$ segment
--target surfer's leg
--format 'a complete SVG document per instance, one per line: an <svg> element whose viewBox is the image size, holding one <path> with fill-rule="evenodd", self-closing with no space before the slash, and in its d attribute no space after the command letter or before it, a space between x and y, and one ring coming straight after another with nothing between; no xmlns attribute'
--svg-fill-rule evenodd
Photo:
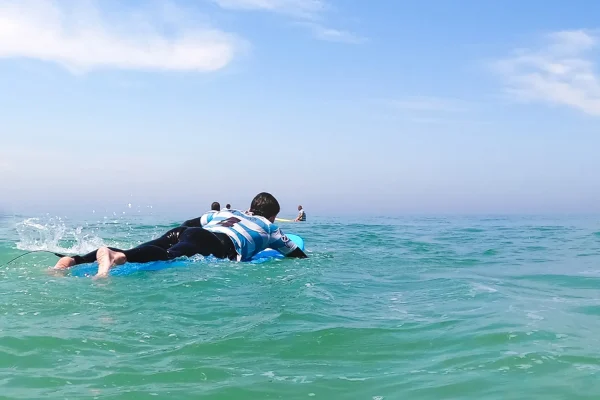
<svg viewBox="0 0 600 400"><path fill-rule="evenodd" d="M178 243L181 233L185 231L188 228L184 226L180 226L170 230L158 238L141 244L135 248L139 248L149 246L156 246L166 250L172 246Z"/></svg>
<svg viewBox="0 0 600 400"><path fill-rule="evenodd" d="M137 246L133 249L126 251L121 250L116 248L108 247L108 249L116 252L125 253L128 261L133 262L146 262L169 259L165 258L166 250L172 246L178 243L180 234L188 228L181 226L170 230L158 238L144 243ZM70 257L68 256L60 258L53 269L67 269L76 265L95 262L98 258L97 254L98 249L82 256L77 255ZM155 249L148 249L148 247L157 247L163 250L162 252ZM145 250L138 252L133 252L134 249L140 249L145 247Z"/></svg>
<svg viewBox="0 0 600 400"><path fill-rule="evenodd" d="M64 256L66 257L61 257L53 268L57 270L66 269L73 267L76 263L75 259L72 257Z"/></svg>
<svg viewBox="0 0 600 400"><path fill-rule="evenodd" d="M158 246L148 245L140 246L123 252L128 262L144 263L158 261L165 261L171 259L168 251Z"/></svg>
<svg viewBox="0 0 600 400"><path fill-rule="evenodd" d="M98 272L96 277L106 277L110 268L114 266L123 264L127 261L124 253L112 250L107 247L102 247L97 250Z"/></svg>
<svg viewBox="0 0 600 400"><path fill-rule="evenodd" d="M122 251L104 247L97 250L97 260L99 265L97 277L104 277L108 275L108 271L113 267L119 265L129 262L144 263L158 261L165 261L172 258L166 250L158 246L150 245L144 245L128 250Z"/></svg>
<svg viewBox="0 0 600 400"><path fill-rule="evenodd" d="M143 263L157 261L165 261L184 256L191 256L199 254L205 256L213 255L218 258L224 258L228 257L228 250L221 240L212 233L202 228L189 228L182 231L178 243L166 250L158 246L145 244L126 251L114 250L106 247L100 248L97 252L97 260L99 265L97 277L106 277L110 269L116 265L120 265L126 262L134 262Z"/></svg>
<svg viewBox="0 0 600 400"><path fill-rule="evenodd" d="M172 259L183 256L188 256L188 257L199 254L205 256L213 255L218 258L227 258L227 250L221 241L211 232L199 227L192 227L184 231L179 238L179 242L167 250Z"/></svg>
<svg viewBox="0 0 600 400"><path fill-rule="evenodd" d="M77 255L73 256L64 256L60 258L54 268L55 269L65 269L81 264L92 263L96 261L97 257L97 253L98 249L82 256ZM111 250L121 252L122 250L110 247Z"/></svg>

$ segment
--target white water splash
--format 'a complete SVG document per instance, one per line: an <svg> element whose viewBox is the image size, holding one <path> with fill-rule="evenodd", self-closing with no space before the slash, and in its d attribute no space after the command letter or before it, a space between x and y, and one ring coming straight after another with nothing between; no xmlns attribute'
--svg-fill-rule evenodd
<svg viewBox="0 0 600 400"><path fill-rule="evenodd" d="M29 218L15 225L19 236L19 240L16 245L18 249L27 251L42 250L72 254L81 254L89 252L104 245L103 240L97 236L83 233L83 228L80 226L74 229L68 227L61 218L50 218L46 221L42 221L38 218Z"/></svg>

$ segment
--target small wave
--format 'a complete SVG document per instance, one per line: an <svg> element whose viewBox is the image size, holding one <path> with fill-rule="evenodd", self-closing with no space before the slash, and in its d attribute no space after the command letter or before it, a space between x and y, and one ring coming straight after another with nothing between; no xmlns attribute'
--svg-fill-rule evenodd
<svg viewBox="0 0 600 400"><path fill-rule="evenodd" d="M564 231L570 230L569 229L569 227L556 225L558 226L536 226L529 228L534 231L545 232Z"/></svg>
<svg viewBox="0 0 600 400"><path fill-rule="evenodd" d="M492 287L483 284L477 283L473 283L472 286L472 294L481 293L494 293L498 292L498 290Z"/></svg>
<svg viewBox="0 0 600 400"><path fill-rule="evenodd" d="M484 229L476 228L465 228L457 230L458 232L473 233L481 233L486 231Z"/></svg>
<svg viewBox="0 0 600 400"><path fill-rule="evenodd" d="M42 250L65 253L86 253L104 245L103 240L97 236L83 233L83 228L80 226L74 229L68 227L61 218L50 218L46 221L43 221L38 218L28 218L16 225L16 229L19 236L19 241L15 244L18 249L27 251Z"/></svg>
<svg viewBox="0 0 600 400"><path fill-rule="evenodd" d="M543 251L547 250L547 247L541 246L528 246L524 248L529 251Z"/></svg>

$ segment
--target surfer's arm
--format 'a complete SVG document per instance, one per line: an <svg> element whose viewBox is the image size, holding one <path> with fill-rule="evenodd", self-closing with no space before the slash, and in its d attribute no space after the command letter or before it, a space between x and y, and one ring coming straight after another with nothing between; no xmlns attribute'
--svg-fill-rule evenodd
<svg viewBox="0 0 600 400"><path fill-rule="evenodd" d="M300 258L307 258L306 254L278 228L271 234L271 239L269 245L269 247L276 250L282 254L287 257Z"/></svg>
<svg viewBox="0 0 600 400"><path fill-rule="evenodd" d="M286 257L295 258L308 258L306 254L298 247L296 249L291 252L287 254L285 254Z"/></svg>
<svg viewBox="0 0 600 400"><path fill-rule="evenodd" d="M191 227L202 227L208 224L212 219L215 213L213 212L208 212L210 213L206 213L200 217L185 221L182 225L182 226Z"/></svg>
<svg viewBox="0 0 600 400"><path fill-rule="evenodd" d="M182 226L189 227L201 227L201 217L199 217L185 221L182 225Z"/></svg>

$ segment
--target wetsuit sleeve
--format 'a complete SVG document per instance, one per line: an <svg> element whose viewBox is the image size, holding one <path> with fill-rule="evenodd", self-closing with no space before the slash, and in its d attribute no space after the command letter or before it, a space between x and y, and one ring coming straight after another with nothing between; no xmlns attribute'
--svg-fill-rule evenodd
<svg viewBox="0 0 600 400"><path fill-rule="evenodd" d="M198 218L191 219L184 222L181 226L188 227L200 227L201 225L201 219L200 217L196 217Z"/></svg>
<svg viewBox="0 0 600 400"><path fill-rule="evenodd" d="M213 218L214 214L215 213L207 213L199 217L185 221L182 225L182 226L189 227L202 227L209 223Z"/></svg>
<svg viewBox="0 0 600 400"><path fill-rule="evenodd" d="M269 247L278 251L284 255L288 255L299 247L292 241L277 227L271 234L270 238Z"/></svg>

